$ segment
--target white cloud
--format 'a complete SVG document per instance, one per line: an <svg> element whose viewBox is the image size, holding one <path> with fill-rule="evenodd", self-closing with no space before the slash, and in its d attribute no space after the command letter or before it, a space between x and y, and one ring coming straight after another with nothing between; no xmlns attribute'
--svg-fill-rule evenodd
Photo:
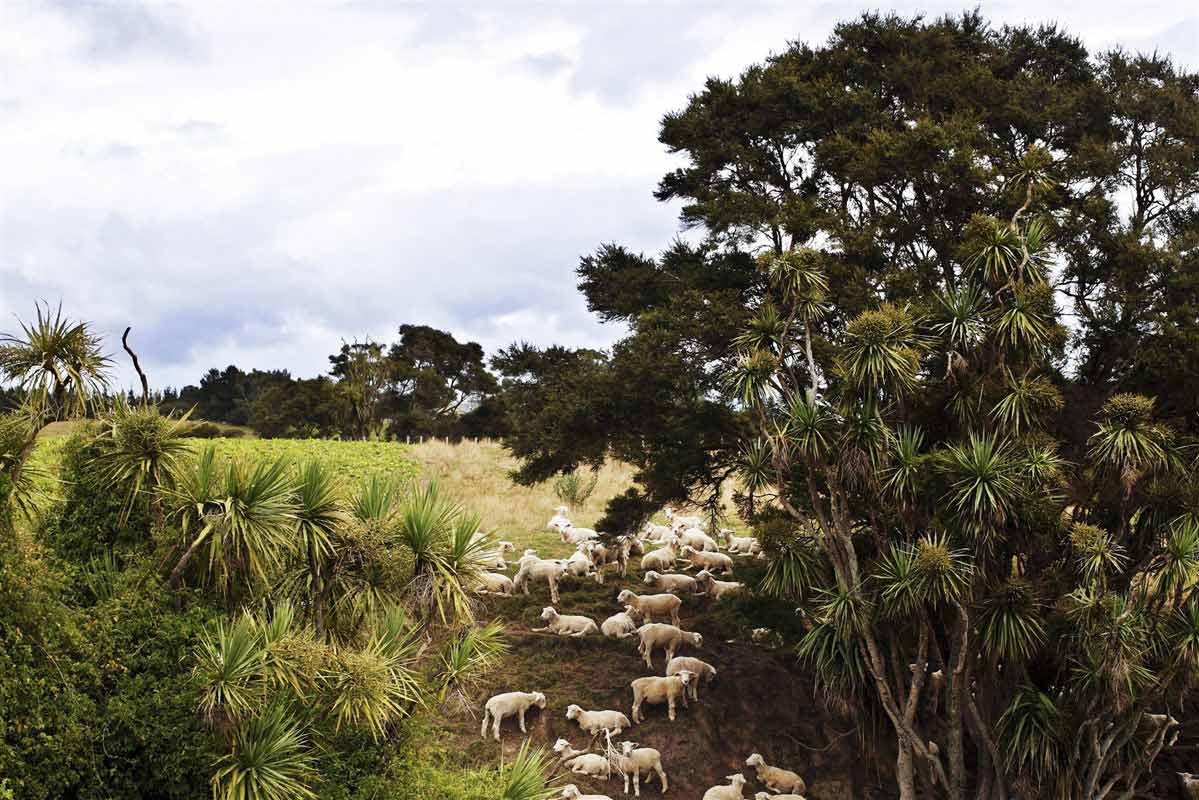
<svg viewBox="0 0 1199 800"><path fill-rule="evenodd" d="M287 367L301 375L322 371L341 338L389 335L402 321L440 325L493 349L516 339L603 347L621 333L587 315L573 272L578 256L609 240L652 251L673 237L677 209L656 204L650 193L672 161L657 141L657 121L712 74L730 75L795 39L820 42L837 22L859 12L846 4L746 3L392 5L388 4L63 2L49 5L5 4L0 18L0 319L30 312L34 299L62 300L68 313L98 321L115 350L124 325L133 324L155 383L193 382L209 366ZM1195 13L1185 2L1140 4L1134 16L1115 3L1035 3L1025 0L988 4L983 11L997 23L1054 19L1099 50L1120 41L1138 49L1160 48L1191 68L1199 64ZM961 11L957 4L922 5L930 13ZM899 3L897 12L915 13L916 3Z"/></svg>

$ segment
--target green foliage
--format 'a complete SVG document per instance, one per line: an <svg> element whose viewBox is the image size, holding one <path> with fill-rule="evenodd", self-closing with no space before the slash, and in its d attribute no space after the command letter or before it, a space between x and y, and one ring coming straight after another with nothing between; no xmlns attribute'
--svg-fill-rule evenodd
<svg viewBox="0 0 1199 800"><path fill-rule="evenodd" d="M539 749L534 749L525 740L513 761L505 770L503 790L498 800L549 800L559 793L554 786L549 777L554 765L553 756Z"/></svg>
<svg viewBox="0 0 1199 800"><path fill-rule="evenodd" d="M31 405L44 420L63 418L70 415L83 416L91 407L95 397L104 392L108 385L107 372L110 360L102 354L100 341L89 323L75 321L63 316L61 306L51 313L48 305L38 304L34 322L19 321L21 333L0 335L0 375L17 383Z"/></svg>
<svg viewBox="0 0 1199 800"><path fill-rule="evenodd" d="M309 787L316 773L306 737L281 704L272 704L261 713L238 726L233 733L231 750L217 761L217 771L212 779L214 800L289 800L293 798L317 798L316 793Z"/></svg>
<svg viewBox="0 0 1199 800"><path fill-rule="evenodd" d="M560 501L571 509L580 509L584 507L593 492L598 481L598 470L592 470L589 479L578 470L560 475L554 480L553 487L555 495Z"/></svg>

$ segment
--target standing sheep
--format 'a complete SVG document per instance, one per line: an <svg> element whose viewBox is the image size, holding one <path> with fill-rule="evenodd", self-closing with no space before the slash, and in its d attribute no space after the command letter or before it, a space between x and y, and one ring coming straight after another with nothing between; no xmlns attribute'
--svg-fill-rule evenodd
<svg viewBox="0 0 1199 800"><path fill-rule="evenodd" d="M489 699L485 705L481 728L481 737L485 738L489 719L493 722L492 730L495 741L500 741L500 727L504 718L514 715L518 716L521 733L527 733L525 718L527 710L534 706L541 709L546 707L546 695L541 692L509 692L496 695Z"/></svg>
<svg viewBox="0 0 1199 800"><path fill-rule="evenodd" d="M702 647L702 637L700 633L684 631L674 625L659 623L652 623L641 626L638 630L639 643L639 652L644 656L647 667L652 668L652 653L655 648L661 648L665 651L667 663L673 658L680 644L688 644L697 648Z"/></svg>
<svg viewBox="0 0 1199 800"><path fill-rule="evenodd" d="M689 529L682 532L679 537L680 543L684 545L692 547L697 550L715 552L719 550L718 543L701 530L695 529Z"/></svg>
<svg viewBox="0 0 1199 800"><path fill-rule="evenodd" d="M668 616L676 626L680 624L679 610L682 604L682 599L672 594L637 595L630 590L624 589L617 595L617 601L633 608L643 617L647 623L652 623L655 614L660 618Z"/></svg>
<svg viewBox="0 0 1199 800"><path fill-rule="evenodd" d="M676 703L681 698L685 705L688 686L694 676L688 670L683 670L675 675L667 677L650 676L634 679L630 684L633 694L632 717L634 724L644 720L641 710L642 703L657 704L667 703L668 707L668 716L671 721L675 720Z"/></svg>
<svg viewBox="0 0 1199 800"><path fill-rule="evenodd" d="M691 681L689 687L691 698L698 702L698 687L703 682L710 683L714 682L717 671L712 665L700 659L686 656L677 656L669 660L666 667L665 674L669 677L685 670L692 672L694 676Z"/></svg>
<svg viewBox="0 0 1199 800"><path fill-rule="evenodd" d="M577 615L561 615L550 605L544 608L540 618L548 624L542 628L533 628L534 631L545 631L564 636L582 637L588 634L599 634L599 629L595 622L588 617Z"/></svg>
<svg viewBox="0 0 1199 800"><path fill-rule="evenodd" d="M622 578L627 575L629 552L628 542L622 538L610 545L595 541L587 542L580 546L581 551L589 558L597 572L597 582L603 584L603 568L609 564L617 564Z"/></svg>
<svg viewBox="0 0 1199 800"><path fill-rule="evenodd" d="M661 784L663 795L668 791L668 778L662 764L660 752L654 748L638 747L633 742L621 741L619 753L612 758L613 765L624 777L624 794L629 794L629 779L632 778L635 796L640 797L639 784L641 775L645 773L647 784L656 772Z"/></svg>
<svg viewBox="0 0 1199 800"><path fill-rule="evenodd" d="M731 782L727 785L717 786L708 789L703 796L703 800L744 800L742 790L747 781L743 775L738 773L725 777Z"/></svg>
<svg viewBox="0 0 1199 800"><path fill-rule="evenodd" d="M805 791L806 785L803 779L795 772L777 767L767 765L762 756L756 752L746 759L746 765L756 768L757 778L769 789L774 792L789 792L801 794Z"/></svg>
<svg viewBox="0 0 1199 800"><path fill-rule="evenodd" d="M521 591L527 596L530 592L527 583L531 580L544 580L549 586L551 602L556 604L559 602L558 583L562 578L566 568L564 562L553 560L543 560L534 555L522 557L518 571L513 579L514 590Z"/></svg>
<svg viewBox="0 0 1199 800"><path fill-rule="evenodd" d="M625 606L625 611L612 615L601 624L601 631L604 636L615 638L627 638L636 635L637 624L631 616L634 609L630 606Z"/></svg>
<svg viewBox="0 0 1199 800"><path fill-rule="evenodd" d="M623 713L614 710L588 711L573 703L566 710L566 718L577 722L581 729L593 736L606 731L617 734L632 726L629 720Z"/></svg>

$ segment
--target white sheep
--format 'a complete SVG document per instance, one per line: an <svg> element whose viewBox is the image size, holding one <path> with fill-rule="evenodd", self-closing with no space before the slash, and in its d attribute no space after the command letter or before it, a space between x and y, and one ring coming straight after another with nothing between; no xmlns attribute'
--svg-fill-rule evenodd
<svg viewBox="0 0 1199 800"><path fill-rule="evenodd" d="M566 574L578 577L584 577L594 574L595 568L590 558L583 552L577 551L564 560Z"/></svg>
<svg viewBox="0 0 1199 800"><path fill-rule="evenodd" d="M479 584L475 592L482 594L495 594L511 596L513 592L513 581L505 575L488 572L483 572L479 574Z"/></svg>
<svg viewBox="0 0 1199 800"><path fill-rule="evenodd" d="M689 686L691 698L698 702L698 689L700 684L706 682L710 684L715 680L717 670L710 664L700 659L687 656L675 656L668 661L665 671L665 675L670 676L677 674L685 670L694 674Z"/></svg>
<svg viewBox="0 0 1199 800"><path fill-rule="evenodd" d="M562 542L570 544L577 545L585 541L598 538L598 533L592 529L584 528L579 528L569 524L559 529L559 531Z"/></svg>
<svg viewBox="0 0 1199 800"><path fill-rule="evenodd" d="M615 638L627 638L635 635L637 626L632 616L635 611L631 606L626 606L624 611L608 617L601 625L601 631L604 636Z"/></svg>
<svg viewBox="0 0 1199 800"><path fill-rule="evenodd" d="M611 710L591 711L585 710L576 704L571 704L566 711L566 718L577 722L581 729L594 736L605 731L617 734L632 726L629 720L622 712Z"/></svg>
<svg viewBox="0 0 1199 800"><path fill-rule="evenodd" d="M801 795L806 789L805 781L795 772L777 767L767 765L762 756L757 753L753 753L746 760L746 765L754 767L758 778L767 788L774 792L790 792Z"/></svg>
<svg viewBox="0 0 1199 800"><path fill-rule="evenodd" d="M705 569L696 574L696 580L704 586L707 593L718 599L726 595L741 591L745 588L743 583L732 581L723 581L715 579L709 571Z"/></svg>
<svg viewBox="0 0 1199 800"><path fill-rule="evenodd" d="M609 796L596 794L582 794L575 784L567 784L562 789L560 797L563 800L612 800Z"/></svg>
<svg viewBox="0 0 1199 800"><path fill-rule="evenodd" d="M703 528L703 520L698 516L683 516L674 511L672 507L668 506L664 509L664 513L672 529L676 531L691 528Z"/></svg>
<svg viewBox="0 0 1199 800"><path fill-rule="evenodd" d="M640 708L644 703L655 704L667 703L668 707L668 716L671 721L675 720L676 704L681 698L686 705L686 696L689 684L694 675L685 669L675 675L666 677L648 676L635 679L629 683L633 693L632 716L634 724L645 720Z"/></svg>
<svg viewBox="0 0 1199 800"><path fill-rule="evenodd" d="M677 650L682 643L698 648L702 648L702 635L696 632L687 632L674 625L659 623L651 623L641 626L637 631L639 639L639 651L644 658L647 666L652 669L652 656L654 649L659 648L665 650L667 663L674 657Z"/></svg>
<svg viewBox="0 0 1199 800"><path fill-rule="evenodd" d="M613 765L624 777L624 793L628 795L630 776L632 779L635 796L640 797L639 785L641 775L645 773L647 784L656 772L661 784L663 795L668 791L668 778L662 764L660 752L653 748L639 747L633 742L621 741L619 753L613 757Z"/></svg>
<svg viewBox="0 0 1199 800"><path fill-rule="evenodd" d="M668 537L672 536L673 533L670 527L665 525L657 525L651 522L647 522L643 532L643 539L653 542L658 542Z"/></svg>
<svg viewBox="0 0 1199 800"><path fill-rule="evenodd" d="M675 595L669 594L638 595L627 588L618 593L617 600L620 604L631 606L648 623L652 623L655 615L661 618L669 616L674 625L680 625L679 611L683 601Z"/></svg>
<svg viewBox="0 0 1199 800"><path fill-rule="evenodd" d="M627 541L622 538L610 545L595 541L586 542L580 545L581 552L589 558L597 572L597 582L603 584L603 569L608 564L617 564L622 577L627 575L629 551Z"/></svg>
<svg viewBox="0 0 1199 800"><path fill-rule="evenodd" d="M551 601L555 604L559 602L558 583L563 577L566 567L564 561L554 560L543 560L534 555L522 557L519 568L513 579L513 586L515 591L522 591L526 596L530 594L528 584L532 580L543 580L549 585Z"/></svg>
<svg viewBox="0 0 1199 800"><path fill-rule="evenodd" d="M759 792L754 795L754 800L806 800L804 796L797 794L772 794L765 792Z"/></svg>
<svg viewBox="0 0 1199 800"><path fill-rule="evenodd" d="M641 560L641 569L646 570L668 571L675 563L678 557L678 551L672 540L668 540L664 546L646 553Z"/></svg>
<svg viewBox="0 0 1199 800"><path fill-rule="evenodd" d="M727 531L726 538L725 536L728 552L741 555L758 555L761 551L761 546L759 540L753 536L745 537L737 537L732 535L733 531Z"/></svg>
<svg viewBox="0 0 1199 800"><path fill-rule="evenodd" d="M725 777L731 782L726 785L716 786L708 789L703 796L703 800L745 800L742 791L747 781L744 776L739 773Z"/></svg>
<svg viewBox="0 0 1199 800"><path fill-rule="evenodd" d="M695 577L676 573L660 573L650 569L644 576L644 584L670 592L697 594L703 589Z"/></svg>
<svg viewBox="0 0 1199 800"><path fill-rule="evenodd" d="M691 547L697 550L712 552L718 551L719 547L716 541L702 531L697 529L689 529L680 533L679 539L681 544Z"/></svg>
<svg viewBox="0 0 1199 800"><path fill-rule="evenodd" d="M734 567L731 557L723 553L702 551L689 546L684 545L679 552L680 557L690 562L687 568L698 567L712 572L731 573Z"/></svg>
<svg viewBox="0 0 1199 800"><path fill-rule="evenodd" d="M548 522L546 527L555 530L560 530L571 525L571 521L566 515L568 510L566 506L559 506Z"/></svg>
<svg viewBox="0 0 1199 800"><path fill-rule="evenodd" d="M553 747L553 751L558 755L561 764L575 774L582 774L601 779L608 780L610 776L610 763L605 756L593 753L573 749L567 740L559 738Z"/></svg>
<svg viewBox="0 0 1199 800"><path fill-rule="evenodd" d="M545 631L565 636L581 637L590 634L599 634L599 629L595 622L588 617L577 615L561 615L551 605L543 609L540 618L548 624L542 628L533 628L534 631Z"/></svg>
<svg viewBox="0 0 1199 800"><path fill-rule="evenodd" d="M1184 773L1180 772L1175 774L1177 774L1182 795L1185 800L1199 800L1199 777L1191 773Z"/></svg>
<svg viewBox="0 0 1199 800"><path fill-rule="evenodd" d="M517 715L522 733L527 733L525 718L528 710L533 706L542 709L546 708L546 695L541 692L521 692L517 691L495 695L486 702L481 727L481 737L485 738L489 719L493 722L493 736L496 741L500 741L500 726L505 717Z"/></svg>

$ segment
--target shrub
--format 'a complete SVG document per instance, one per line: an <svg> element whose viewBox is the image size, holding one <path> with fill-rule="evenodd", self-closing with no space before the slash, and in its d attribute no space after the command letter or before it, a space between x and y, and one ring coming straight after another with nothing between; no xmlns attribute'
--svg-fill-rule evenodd
<svg viewBox="0 0 1199 800"><path fill-rule="evenodd" d="M577 509L583 507L593 492L598 481L598 470L593 470L589 478L584 476L579 469L571 472L563 474L556 478L553 485L555 494L563 504L572 509Z"/></svg>

